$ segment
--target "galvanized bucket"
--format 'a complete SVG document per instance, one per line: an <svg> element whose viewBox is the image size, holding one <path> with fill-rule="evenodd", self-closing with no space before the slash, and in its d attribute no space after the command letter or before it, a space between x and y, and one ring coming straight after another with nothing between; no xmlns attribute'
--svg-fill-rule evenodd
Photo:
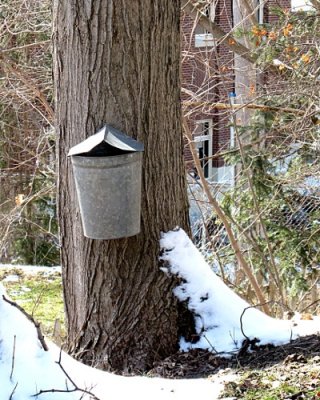
<svg viewBox="0 0 320 400"><path fill-rule="evenodd" d="M137 144L137 148L130 151L119 150L114 151L111 147L106 148L97 146L97 152L90 150L87 154L82 152L81 155L73 154L71 156L84 233L86 237L94 239L114 239L132 236L140 232L141 177L142 153L143 146ZM117 130L117 139L122 136ZM109 151L109 155L101 155ZM130 137L130 143L132 148L132 141Z"/></svg>

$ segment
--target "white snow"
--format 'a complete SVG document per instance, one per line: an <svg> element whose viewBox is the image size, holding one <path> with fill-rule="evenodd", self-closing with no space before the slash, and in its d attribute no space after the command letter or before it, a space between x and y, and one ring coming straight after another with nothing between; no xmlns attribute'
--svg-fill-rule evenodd
<svg viewBox="0 0 320 400"><path fill-rule="evenodd" d="M57 272L61 272L61 267L59 266L47 267L49 266L40 266L26 265L6 264L0 264L0 269L7 270L15 270L28 274L33 274L37 273L42 272L49 275L50 274Z"/></svg>
<svg viewBox="0 0 320 400"><path fill-rule="evenodd" d="M47 341L49 348L47 352L43 350L38 339L35 327L21 312L11 305L4 301L2 297L5 293L4 289L0 284L0 400L8 400L14 391L13 400L25 400L37 398L41 400L66 400L91 399L90 395L85 395L81 392L63 393L44 393L37 397L31 397L41 390L58 390L73 389L73 386L57 363L60 355L60 349L54 344ZM223 387L223 381L231 378L227 376L218 376L206 379L191 379L173 380L160 378L136 377L124 377L98 370L84 365L62 352L61 357L61 364L70 377L79 388L89 390L100 400L125 400L129 399L150 400L193 400L199 396L203 400L212 400L217 399ZM34 268L30 268L28 272L34 272Z"/></svg>
<svg viewBox="0 0 320 400"><path fill-rule="evenodd" d="M36 335L36 331L33 325L18 310L2 300L3 289L1 289L0 312L1 317L0 336L0 400L7 400L16 387L13 400L25 400L33 398L32 396L42 390L65 390L67 386L71 390L73 387L58 364L60 348L49 342L49 351L45 352L41 347ZM223 377L212 379L171 380L159 378L137 377L124 377L97 370L79 363L66 354L62 352L61 364L70 377L78 387L91 391L100 399L124 400L128 399L153 400L179 399L192 400L198 396L205 400L217 399L219 394L223 387L222 381ZM79 392L69 393L45 393L38 397L42 400L59 400L90 399L89 394L82 397L83 393ZM13 369L12 379L9 377ZM14 353L14 366L12 367Z"/></svg>
<svg viewBox="0 0 320 400"><path fill-rule="evenodd" d="M196 326L197 332L200 336L200 341L195 344L188 343L181 339L181 349L186 350L193 348L203 348L222 353L236 352L240 349L243 341L246 337L250 339L258 338L261 344L272 343L276 345L283 344L297 337L320 332L320 318L315 316L313 320L301 320L297 318L293 320L277 320L266 315L257 309L252 307L229 288L214 273L183 230L182 229L164 234L161 240L161 246L164 252L162 259L168 264L163 268L165 272L176 275L183 279L184 283L175 289L175 295L182 301L188 301L188 306L196 315Z"/></svg>
<svg viewBox="0 0 320 400"><path fill-rule="evenodd" d="M8 275L7 277L2 280L5 282L18 282L20 278L19 277L18 275L15 275L11 274L13 275Z"/></svg>
<svg viewBox="0 0 320 400"><path fill-rule="evenodd" d="M290 70L294 69L293 68L286 64L281 61L282 60L277 59L273 59L273 65L278 66L282 66Z"/></svg>
<svg viewBox="0 0 320 400"><path fill-rule="evenodd" d="M42 389L55 387L65 389L65 377L58 365L54 361L56 356L51 352L45 352L42 348L37 338L36 330L32 323L18 310L4 301L2 297L5 293L1 285L0 290L1 299L0 304L0 379L1 384L0 389L0 400L9 399L11 394L16 386L13 398L15 400L25 400ZM64 399L67 397L62 395L48 394L42 397L46 400L55 399ZM78 399L80 396L70 396L69 399Z"/></svg>
<svg viewBox="0 0 320 400"><path fill-rule="evenodd" d="M189 299L189 307L197 313L197 328L201 338L198 344L192 345L181 340L181 346L183 350L193 347L207 348L221 352L236 351L244 338L240 328L240 317L248 304L231 291L211 270L185 233L181 229L164 234L161 240L161 246L165 250L162 258L167 264L164 268L165 272L179 275L185 282L175 289L175 294L182 300ZM90 399L89 395L83 396L82 392L64 393L55 392L44 393L37 397L31 397L41 390L63 390L74 387L57 362L61 350L50 342L47 353L43 350L37 337L36 330L32 323L17 309L3 300L4 289L0 285L0 400L25 400L37 398L41 400L59 400ZM231 375L219 375L204 379L173 380L160 378L150 378L145 376L133 377L124 377L97 370L79 363L62 352L61 365L78 387L89 390L101 400L125 400L129 399L150 400L193 400L198 397L204 400L216 400L223 389L223 381L232 379ZM243 330L249 338L258 337L262 343L284 343L295 337L319 331L319 318L312 321L297 321L296 325L291 321L281 321L270 318L256 309L250 308L243 315Z"/></svg>

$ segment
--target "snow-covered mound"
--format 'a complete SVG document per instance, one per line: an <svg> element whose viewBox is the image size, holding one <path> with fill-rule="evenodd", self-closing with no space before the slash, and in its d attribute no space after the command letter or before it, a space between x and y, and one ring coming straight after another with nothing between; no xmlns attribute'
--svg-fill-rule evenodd
<svg viewBox="0 0 320 400"><path fill-rule="evenodd" d="M38 339L35 326L17 309L3 300L4 290L0 284L0 400L30 400L34 399L47 400L66 400L93 399L93 397L78 390L72 392L75 388L69 378L81 389L89 391L95 395L97 400L125 400L129 399L150 400L193 400L198 397L204 400L214 400L218 398L223 386L221 377L209 379L188 379L174 380L158 378L139 377L124 377L91 368L76 361L64 353L60 354L60 349L48 341L49 351L44 351ZM68 375L66 375L57 363L61 354L61 365ZM36 393L42 393L38 396L34 397ZM66 392L69 388L70 392Z"/></svg>
<svg viewBox="0 0 320 400"><path fill-rule="evenodd" d="M0 388L0 399L27 400L29 396L37 394L40 390L53 389L66 389L66 377L55 361L57 358L52 353L43 349L40 342L37 338L37 332L35 326L17 309L3 300L4 290L0 284ZM62 394L47 394L40 397L46 400L56 399L54 400L66 399L66 393ZM70 400L79 398L79 394L73 393L67 396Z"/></svg>
<svg viewBox="0 0 320 400"><path fill-rule="evenodd" d="M176 275L183 279L183 283L175 289L175 294L179 300L188 302L188 307L196 317L196 329L201 339L195 344L187 343L182 337L180 345L182 350L193 348L201 348L223 353L234 352L240 349L244 339L251 339L258 338L261 344L271 343L277 345L284 344L295 338L320 332L320 318L315 316L313 320L280 320L272 318L252 307L229 288L214 273L183 230L179 229L162 235L161 246L163 253L161 259L166 261L163 270L168 273Z"/></svg>

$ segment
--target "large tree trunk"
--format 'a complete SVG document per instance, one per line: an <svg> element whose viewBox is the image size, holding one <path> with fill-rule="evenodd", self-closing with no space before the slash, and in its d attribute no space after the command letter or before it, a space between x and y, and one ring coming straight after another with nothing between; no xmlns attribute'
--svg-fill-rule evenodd
<svg viewBox="0 0 320 400"><path fill-rule="evenodd" d="M172 293L173 282L159 270L159 232L170 230L179 225L186 229L188 225L188 209L184 168L180 113L180 85L179 66L180 62L179 27L180 1L164 0L56 0L54 8L55 76L59 177L58 196L65 303L68 323L68 348L84 361L98 367L120 371L145 370L156 360L170 354L177 349L177 308ZM131 238L116 240L90 240L83 236L71 165L66 156L69 148L94 133L106 122L143 142L145 146L142 183L142 228L140 234Z"/></svg>

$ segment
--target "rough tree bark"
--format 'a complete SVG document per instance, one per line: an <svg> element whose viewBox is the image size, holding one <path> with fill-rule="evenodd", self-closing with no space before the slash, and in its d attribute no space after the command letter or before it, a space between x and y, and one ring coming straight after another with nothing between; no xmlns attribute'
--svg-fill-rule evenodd
<svg viewBox="0 0 320 400"><path fill-rule="evenodd" d="M56 123L58 142L58 196L65 305L68 323L68 343L70 351L86 362L101 368L119 371L145 370L157 359L165 357L176 350L178 333L178 313L172 290L174 283L161 272L158 264L160 232L172 229L178 225L188 230L188 209L183 158L180 105L180 47L179 18L181 1L163 0L54 0L54 69L56 100ZM71 165L66 155L70 148L98 130L105 122L144 142L142 210L142 229L139 235L125 239L105 241L91 240L83 236Z"/></svg>

